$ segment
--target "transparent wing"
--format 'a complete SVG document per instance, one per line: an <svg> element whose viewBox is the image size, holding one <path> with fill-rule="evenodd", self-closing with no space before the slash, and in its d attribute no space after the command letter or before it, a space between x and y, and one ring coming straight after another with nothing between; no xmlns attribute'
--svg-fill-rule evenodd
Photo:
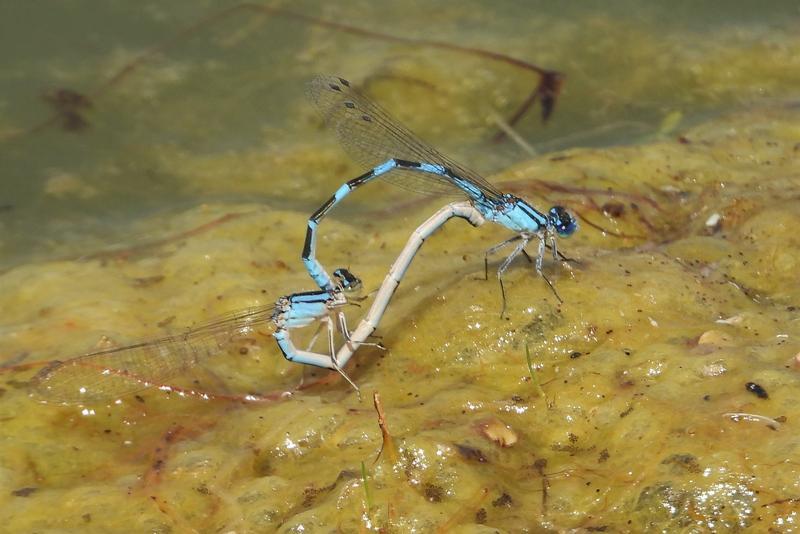
<svg viewBox="0 0 800 534"><path fill-rule="evenodd" d="M271 321L274 307L270 306L249 308L224 315L179 334L86 354L64 361L56 361L43 369L33 378L31 384L33 391L45 401L67 404L77 404L110 401L146 388L161 385L203 360L222 352L237 340L249 336L259 325Z"/></svg>
<svg viewBox="0 0 800 534"><path fill-rule="evenodd" d="M471 182L490 198L499 198L502 193L479 175L445 156L419 138L380 107L355 91L346 80L333 76L320 75L310 81L307 88L307 96L315 104L325 123L333 129L343 147L354 160L368 167L374 167L392 158L418 162L443 165L460 177ZM398 186L419 193L440 195L464 193L446 177L433 174L404 170L395 170L381 177Z"/></svg>

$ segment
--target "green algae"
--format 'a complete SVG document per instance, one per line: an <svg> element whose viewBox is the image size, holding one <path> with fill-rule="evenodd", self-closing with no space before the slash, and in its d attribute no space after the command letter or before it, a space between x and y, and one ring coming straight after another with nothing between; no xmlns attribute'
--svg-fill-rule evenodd
<svg viewBox="0 0 800 534"><path fill-rule="evenodd" d="M394 465L383 458L370 471L370 524L401 531L428 530L458 517L457 525L480 521L507 530L574 527L736 529L779 521L792 513L788 503L797 480L792 432L798 374L792 359L798 351L792 244L798 212L792 197L800 179L791 157L796 145L789 126L800 119L800 110L769 108L718 120L681 133L689 142L665 141L632 148L572 151L519 166L500 177L513 189L524 189L528 181L511 179L568 163L584 192L562 197L593 222L645 239L622 238L587 227L561 247L577 262L546 265L564 301L560 303L523 262L508 273L508 319L500 319L498 287L482 279L481 250L501 237L502 230L452 223L430 240L410 271L380 329L387 352L364 347L349 372L365 392L380 391L399 454ZM56 525L81 529L87 516L100 528L118 528L135 518L138 529L181 529L211 524L216 529L295 529L338 525L345 530L363 528L364 491L356 473L380 450L381 437L373 410L338 380L276 403L249 405L176 398L155 392L82 415L80 409L40 405L9 384L3 399L5 488L37 487L29 497L5 496L3 519L22 530ZM180 325L233 308L266 303L287 287L307 287L301 267L276 264L274 234L284 227L301 227L305 214L264 209L254 205L220 205L191 210L179 218L193 227L232 210L246 214L185 239L113 261L59 262L22 266L2 275L6 351L65 357L106 333L119 343L154 331L157 321L171 316ZM208 365L213 375L195 377L201 387L232 392L269 391L297 383L303 370L282 360L266 334L243 353L236 348ZM364 251L346 260L372 287L380 281L388 259L430 207L422 204L408 215L408 222L370 233L366 243L349 224L326 220L322 257L335 256L334 248ZM641 180L626 191L657 201L645 225L643 212L589 210L590 190L607 192L607 175L619 180L619 168ZM747 154L769 145L771 157L754 156L741 166L728 161L724 189L719 190L720 159L769 125L771 134L747 145ZM486 416L498 419L519 436L514 446L501 448L477 430ZM675 222L660 182L681 185L681 209L692 215ZM784 421L779 427L725 414L750 413ZM744 388L752 380L768 390L770 399L761 400ZM545 396L532 389L525 348ZM721 225L710 230L701 222L711 213L721 213ZM760 189L776 179L785 186L779 196ZM143 287L132 280L155 275L164 277ZM277 253L292 258L295 247L287 241ZM57 523L36 511L58 509ZM691 173L695 178L683 183L665 175L674 176ZM492 506L505 493L512 504Z"/></svg>

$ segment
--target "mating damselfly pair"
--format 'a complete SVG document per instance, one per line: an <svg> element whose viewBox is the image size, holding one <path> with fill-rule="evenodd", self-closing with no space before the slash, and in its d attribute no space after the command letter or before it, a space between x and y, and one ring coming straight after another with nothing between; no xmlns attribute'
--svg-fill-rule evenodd
<svg viewBox="0 0 800 534"><path fill-rule="evenodd" d="M496 270L502 298L501 317L506 303L503 274L531 241L536 240L535 270L555 293L555 289L541 271L546 248L551 248L554 259L563 258L557 250L557 238L570 236L578 228L575 220L564 207L556 206L544 214L521 198L501 191L474 172L445 156L420 139L381 108L354 90L348 81L334 76L318 76L309 83L307 94L348 153L371 170L343 184L309 219L301 259L319 290L289 294L279 299L275 305L236 311L178 334L83 355L47 366L33 380L35 390L45 400L68 403L96 402L108 400L164 382L207 357L227 350L233 342L264 325L270 325L281 352L288 360L338 371L357 389L342 370L354 353L375 331L390 301L416 254L426 239L452 218L462 218L477 228L487 221L495 222L516 234L487 251L487 256L511 245L512 251ZM370 308L353 331L348 328L343 309L348 303L348 292L360 286L360 280L347 269L338 269L329 274L316 256L319 227L322 220L349 194L377 178L414 192L438 195L458 195L467 200L447 204L414 231L375 295ZM291 340L291 330L315 324L327 330L328 353L313 352L315 333L307 350L298 349ZM342 347L336 348L335 335L337 331L342 335Z"/></svg>

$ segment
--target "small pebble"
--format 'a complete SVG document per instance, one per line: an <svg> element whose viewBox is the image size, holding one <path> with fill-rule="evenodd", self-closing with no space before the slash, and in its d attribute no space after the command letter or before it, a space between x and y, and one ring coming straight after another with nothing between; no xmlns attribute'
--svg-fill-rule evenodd
<svg viewBox="0 0 800 534"><path fill-rule="evenodd" d="M721 226L722 218L719 213L714 213L710 216L709 216L705 223L706 231L707 233L711 234L715 233L720 230Z"/></svg>
<svg viewBox="0 0 800 534"><path fill-rule="evenodd" d="M482 435L498 444L502 447L510 447L518 441L518 436L510 427L498 419L493 418L479 422L476 426Z"/></svg>
<svg viewBox="0 0 800 534"><path fill-rule="evenodd" d="M706 345L711 345L719 347L733 346L733 341L732 337L725 333L718 330L708 330L701 335L698 339L697 344L701 346Z"/></svg>

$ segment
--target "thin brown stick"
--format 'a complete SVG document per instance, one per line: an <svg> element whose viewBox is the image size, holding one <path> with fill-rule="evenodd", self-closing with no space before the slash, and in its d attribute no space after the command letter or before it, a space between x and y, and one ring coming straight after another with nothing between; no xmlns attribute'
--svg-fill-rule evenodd
<svg viewBox="0 0 800 534"><path fill-rule="evenodd" d="M543 471L547 465L547 460L543 458L535 460L534 467L542 479L541 483L542 487L542 515L546 517L547 515L547 507L548 493L550 485L547 474Z"/></svg>
<svg viewBox="0 0 800 534"><path fill-rule="evenodd" d="M382 436L382 442L381 447L373 463L373 466L379 459L385 449L392 465L396 464L398 459L397 452L392 437L387 426L385 414L379 392L375 391L373 395L374 406L378 417L378 424L381 430Z"/></svg>
<svg viewBox="0 0 800 534"><path fill-rule="evenodd" d="M215 227L249 214L250 213L232 212L223 215L217 218L185 231L169 236L149 242L136 245L119 250L105 250L81 256L77 259L84 260L88 260L110 258L121 260L125 260L134 254L139 253L145 250L159 247L174 242L201 234Z"/></svg>

